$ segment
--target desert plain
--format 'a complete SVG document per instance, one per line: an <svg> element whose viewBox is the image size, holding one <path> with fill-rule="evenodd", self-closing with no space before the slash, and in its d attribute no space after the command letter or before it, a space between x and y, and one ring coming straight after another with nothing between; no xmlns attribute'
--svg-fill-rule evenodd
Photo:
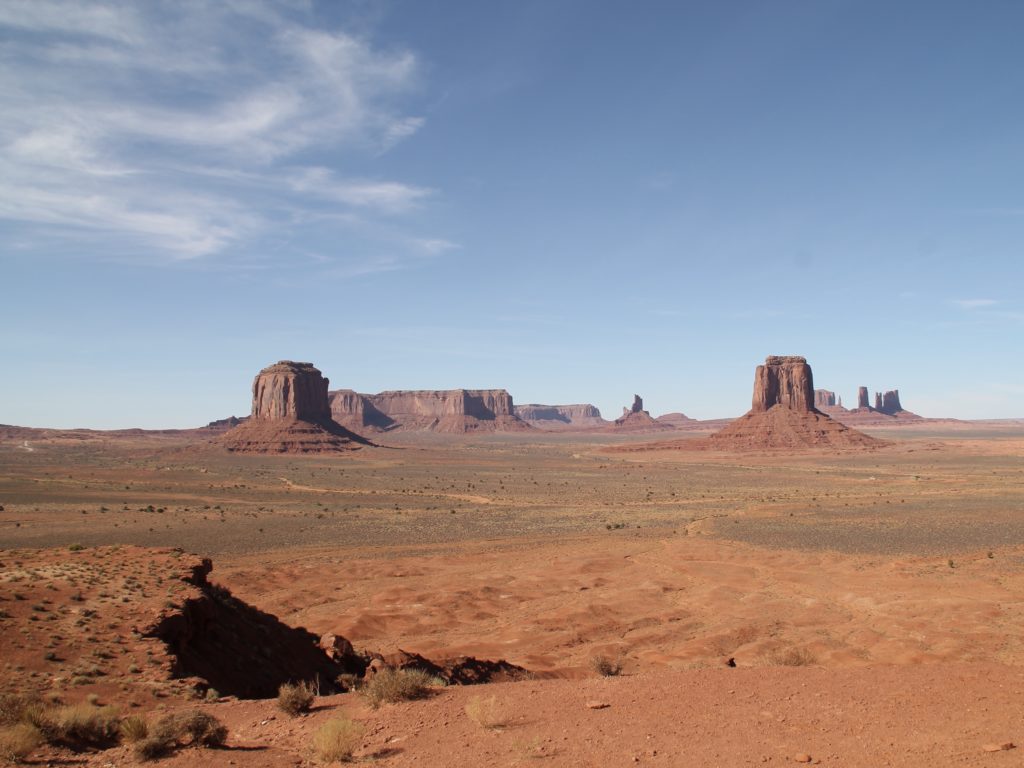
<svg viewBox="0 0 1024 768"><path fill-rule="evenodd" d="M864 431L887 442L869 451L688 451L657 436L540 432L449 435L414 432L374 436L375 445L341 455L285 456L226 454L203 431L102 433L7 429L0 436L0 640L4 693L36 693L64 703L91 701L151 717L200 704L229 728L223 749L175 751L160 760L166 765L317 765L312 736L329 718L343 712L362 728L353 761L384 766L836 765L849 766L1020 765L1024 728L1024 422L925 421ZM517 682L439 687L426 699L372 707L355 691L318 697L311 713L288 718L271 697L251 698L241 690L196 691L194 672L175 664L174 648L141 627L188 602L187 571L203 557L213 561L208 579L251 607L310 633L341 635L358 650L508 661L530 673ZM74 752L51 745L24 759L30 764L135 765L139 758L127 745ZM675 439L701 439L697 429Z"/></svg>

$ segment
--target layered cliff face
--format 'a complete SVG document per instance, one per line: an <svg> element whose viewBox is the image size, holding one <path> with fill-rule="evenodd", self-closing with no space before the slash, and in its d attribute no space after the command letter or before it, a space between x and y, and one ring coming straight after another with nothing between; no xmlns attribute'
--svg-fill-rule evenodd
<svg viewBox="0 0 1024 768"><path fill-rule="evenodd" d="M543 429L588 429L605 426L609 423L602 418L598 408L590 404L548 405L535 404L514 406L515 415L532 426Z"/></svg>
<svg viewBox="0 0 1024 768"><path fill-rule="evenodd" d="M253 384L252 410L250 418L221 437L218 442L229 451L243 453L321 453L353 450L369 443L366 439L334 422L331 418L327 394L328 381L312 364L281 361L262 370L255 378Z"/></svg>
<svg viewBox="0 0 1024 768"><path fill-rule="evenodd" d="M350 389L333 391L329 393L329 401L332 417L335 421L347 427L358 431L362 429L373 431L387 431L397 427L397 422L386 414L381 412L371 401L369 396L358 393Z"/></svg>
<svg viewBox="0 0 1024 768"><path fill-rule="evenodd" d="M331 417L327 399L328 380L310 363L281 361L260 371L253 383L252 415L254 419L278 419L293 418L306 421L316 421Z"/></svg>
<svg viewBox="0 0 1024 768"><path fill-rule="evenodd" d="M828 448L839 449L882 445L880 441L835 421L815 408L812 371L805 358L793 356L782 357L771 356L756 369L751 411L707 439L712 446L726 450L795 449Z"/></svg>
<svg viewBox="0 0 1024 768"><path fill-rule="evenodd" d="M752 405L752 412L764 412L777 404L795 411L804 412L815 411L812 371L805 358L797 356L770 356L756 369Z"/></svg>
<svg viewBox="0 0 1024 768"><path fill-rule="evenodd" d="M515 415L513 401L507 390L456 390L387 391L371 395L342 390L330 393L330 406L333 417L341 423L381 430L452 432L491 431L513 431L529 429L529 425Z"/></svg>

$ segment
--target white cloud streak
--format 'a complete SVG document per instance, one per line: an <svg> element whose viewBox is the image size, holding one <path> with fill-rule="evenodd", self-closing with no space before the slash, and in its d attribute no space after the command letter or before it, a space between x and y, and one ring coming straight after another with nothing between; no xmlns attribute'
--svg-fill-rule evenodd
<svg viewBox="0 0 1024 768"><path fill-rule="evenodd" d="M371 158L415 134L424 120L397 107L419 79L417 58L409 51L383 52L344 31L315 28L298 4L252 2L66 2L62 0L7 0L0 10L0 217L27 227L62 227L105 236L111 250L165 254L178 260L211 257L249 241L284 221L300 227L304 211L343 222L349 217L391 217L411 211L429 199L435 190L387 179L352 178L337 170L338 158L354 152ZM330 158L329 163L295 164L297 155Z"/></svg>
<svg viewBox="0 0 1024 768"><path fill-rule="evenodd" d="M997 300L985 298L972 298L970 299L954 299L952 303L964 310L972 310L992 307L999 303Z"/></svg>

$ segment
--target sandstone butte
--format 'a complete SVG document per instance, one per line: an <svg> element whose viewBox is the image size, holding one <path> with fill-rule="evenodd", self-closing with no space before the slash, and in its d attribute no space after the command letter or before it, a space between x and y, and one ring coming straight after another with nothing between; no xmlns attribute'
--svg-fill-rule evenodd
<svg viewBox="0 0 1024 768"><path fill-rule="evenodd" d="M815 397L812 369L803 356L770 356L756 369L751 410L706 440L711 448L726 450L792 449L815 448L868 448L883 445L884 442L839 423L815 408Z"/></svg>
<svg viewBox="0 0 1024 768"><path fill-rule="evenodd" d="M649 431L665 429L671 429L673 425L652 418L649 412L644 410L642 397L635 394L632 406L623 408L623 415L613 422L613 431Z"/></svg>
<svg viewBox="0 0 1024 768"><path fill-rule="evenodd" d="M260 371L254 379L251 417L222 436L215 442L232 453L328 453L350 451L372 443L332 420L327 394L329 381L310 363L281 361Z"/></svg>
<svg viewBox="0 0 1024 768"><path fill-rule="evenodd" d="M522 431L530 429L530 425L517 416L511 395L504 389L407 390L387 391L376 394L362 394L349 389L329 392L329 408L331 416L335 421L352 429L362 431L426 431L444 433L462 433L482 431Z"/></svg>

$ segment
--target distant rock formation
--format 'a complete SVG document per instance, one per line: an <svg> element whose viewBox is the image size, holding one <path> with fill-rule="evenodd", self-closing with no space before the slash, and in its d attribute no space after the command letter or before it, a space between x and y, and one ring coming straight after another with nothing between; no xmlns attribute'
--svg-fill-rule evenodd
<svg viewBox="0 0 1024 768"><path fill-rule="evenodd" d="M876 393L876 408L882 412L890 415L894 415L903 410L900 402L898 390L892 390L881 393Z"/></svg>
<svg viewBox="0 0 1024 768"><path fill-rule="evenodd" d="M814 404L815 408L820 409L824 407L832 407L837 405L836 393L825 389L814 389Z"/></svg>
<svg viewBox="0 0 1024 768"><path fill-rule="evenodd" d="M651 417L648 411L643 409L643 401L641 397L635 394L633 403L631 407L623 407L623 415L613 422L615 431L646 431L672 428L672 425L658 421Z"/></svg>
<svg viewBox="0 0 1024 768"><path fill-rule="evenodd" d="M602 418L598 408L590 404L550 405L533 404L514 406L514 413L521 419L532 426L543 429L590 429L605 426L609 423Z"/></svg>
<svg viewBox="0 0 1024 768"><path fill-rule="evenodd" d="M868 389L865 385L858 388L858 398L857 409L866 409L870 407L868 399Z"/></svg>
<svg viewBox="0 0 1024 768"><path fill-rule="evenodd" d="M655 421L677 428L689 426L698 424L698 420L692 418L680 412L671 412L655 418Z"/></svg>
<svg viewBox="0 0 1024 768"><path fill-rule="evenodd" d="M902 407L898 390L892 390L874 393L874 406L868 405L868 388L862 385L858 390L858 405L857 409L834 415L856 423L876 422L880 423L891 422L887 417L894 417L904 420L916 420L922 418L916 414L906 410Z"/></svg>
<svg viewBox="0 0 1024 768"><path fill-rule="evenodd" d="M364 428L380 431L426 431L456 433L479 431L519 431L529 429L529 425L516 415L511 395L505 389L483 390L448 390L387 391L372 395L356 393L351 390L339 390L330 393L330 409L334 420L357 429Z"/></svg>
<svg viewBox="0 0 1024 768"><path fill-rule="evenodd" d="M815 408L812 371L805 358L796 356L770 356L756 370L751 410L719 432L709 436L708 443L713 447L725 450L737 450L829 448L835 449L879 446L882 442L833 420Z"/></svg>
<svg viewBox="0 0 1024 768"><path fill-rule="evenodd" d="M251 418L220 437L218 442L229 451L243 453L321 453L347 451L371 444L365 438L346 429L332 420L327 396L328 380L310 363L281 361L262 370L254 379Z"/></svg>
<svg viewBox="0 0 1024 768"><path fill-rule="evenodd" d="M211 430L225 430L233 428L247 421L249 417L240 417L232 416L225 419L214 420L208 423L205 428Z"/></svg>

